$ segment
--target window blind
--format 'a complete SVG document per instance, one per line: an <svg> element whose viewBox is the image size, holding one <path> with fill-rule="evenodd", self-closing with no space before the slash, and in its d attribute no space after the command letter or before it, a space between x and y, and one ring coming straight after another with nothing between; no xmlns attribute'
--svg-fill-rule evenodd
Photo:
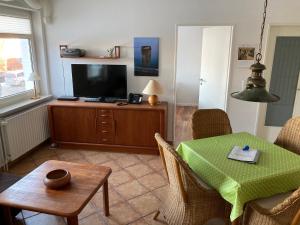
<svg viewBox="0 0 300 225"><path fill-rule="evenodd" d="M19 34L31 34L31 28L30 19L28 18L22 18L7 16L0 16L0 33Z"/></svg>

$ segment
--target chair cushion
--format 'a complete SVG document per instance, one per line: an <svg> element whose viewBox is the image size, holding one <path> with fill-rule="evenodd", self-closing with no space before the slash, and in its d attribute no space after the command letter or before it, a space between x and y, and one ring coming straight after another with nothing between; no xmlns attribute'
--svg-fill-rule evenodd
<svg viewBox="0 0 300 225"><path fill-rule="evenodd" d="M259 199L253 202L255 203L261 207L267 209L271 209L275 207L277 205L281 203L293 193L294 192L288 192L286 193L278 194L268 198L265 198Z"/></svg>

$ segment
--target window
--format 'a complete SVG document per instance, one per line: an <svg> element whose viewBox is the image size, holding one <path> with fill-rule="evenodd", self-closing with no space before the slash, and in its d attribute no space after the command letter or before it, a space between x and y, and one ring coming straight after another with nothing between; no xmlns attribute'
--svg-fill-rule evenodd
<svg viewBox="0 0 300 225"><path fill-rule="evenodd" d="M33 72L32 53L32 46L31 48L32 40L31 24L29 18L21 18L6 16L0 16L0 98L6 98L13 95L17 95L33 89L33 81L28 81L29 75Z"/></svg>

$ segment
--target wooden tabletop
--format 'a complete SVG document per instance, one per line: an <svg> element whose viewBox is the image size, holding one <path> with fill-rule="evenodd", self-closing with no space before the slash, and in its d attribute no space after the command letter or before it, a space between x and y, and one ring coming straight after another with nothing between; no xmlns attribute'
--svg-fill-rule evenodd
<svg viewBox="0 0 300 225"><path fill-rule="evenodd" d="M111 168L89 164L82 164L52 160L51 160L44 163L19 181L1 193L0 194L0 205L19 208L43 213L52 214L65 217L69 217L78 215L84 207L108 178L111 173ZM43 180L46 174L50 171L56 169L67 169L71 174L71 183L62 189L56 190L49 189L44 185Z"/></svg>
<svg viewBox="0 0 300 225"><path fill-rule="evenodd" d="M81 100L77 101L61 101L55 100L48 104L48 106L53 107L57 106L72 107L90 107L95 108L100 107L98 108L118 109L124 109L147 110L151 109L152 110L166 110L167 108L168 103L163 101L158 104L154 106L150 106L148 102L143 102L140 104L131 104L120 106L117 105L117 103L111 103L91 102L85 102Z"/></svg>

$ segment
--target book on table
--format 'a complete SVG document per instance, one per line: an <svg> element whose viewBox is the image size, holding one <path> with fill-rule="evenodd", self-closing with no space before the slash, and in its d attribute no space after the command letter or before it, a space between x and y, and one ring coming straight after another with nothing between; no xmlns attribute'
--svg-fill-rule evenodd
<svg viewBox="0 0 300 225"><path fill-rule="evenodd" d="M245 150L242 148L238 146L234 146L230 152L227 157L229 159L245 162L250 163L257 163L258 159L259 159L260 153L257 149L253 149L249 148L250 149Z"/></svg>

